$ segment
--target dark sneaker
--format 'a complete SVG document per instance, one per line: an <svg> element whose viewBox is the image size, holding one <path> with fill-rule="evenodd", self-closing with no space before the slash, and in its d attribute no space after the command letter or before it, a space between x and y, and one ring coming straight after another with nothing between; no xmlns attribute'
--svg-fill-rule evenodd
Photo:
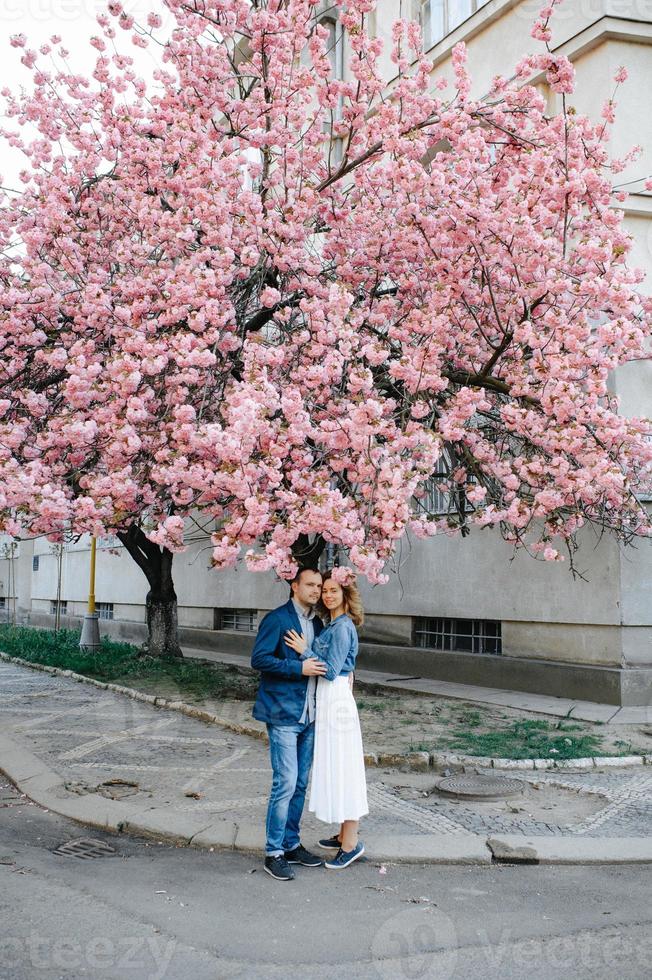
<svg viewBox="0 0 652 980"><path fill-rule="evenodd" d="M289 865L298 864L308 867L321 867L323 862L320 858L310 852L301 845L299 845L291 851L286 851L284 856L286 861Z"/></svg>
<svg viewBox="0 0 652 980"><path fill-rule="evenodd" d="M280 880L293 880L296 876L283 856L266 856L264 863L264 870L275 879Z"/></svg>
<svg viewBox="0 0 652 980"><path fill-rule="evenodd" d="M325 862L325 867L329 869L336 870L342 869L347 867L359 858L364 854L364 845L360 841L357 846L351 851L346 852L340 849L334 858Z"/></svg>
<svg viewBox="0 0 652 980"><path fill-rule="evenodd" d="M318 842L319 846L324 849L330 849L339 850L341 847L341 841L337 836L333 836L333 837L325 839L320 839Z"/></svg>

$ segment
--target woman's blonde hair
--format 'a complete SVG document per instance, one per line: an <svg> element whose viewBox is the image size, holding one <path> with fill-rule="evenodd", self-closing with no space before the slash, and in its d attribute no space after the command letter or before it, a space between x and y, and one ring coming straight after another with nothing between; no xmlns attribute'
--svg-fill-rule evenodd
<svg viewBox="0 0 652 980"><path fill-rule="evenodd" d="M346 585L338 582L343 592L343 600L344 610L349 616L356 627L361 627L364 622L364 612L361 597L356 583L354 581ZM321 618L328 612L320 599L317 611ZM322 588L328 579L332 579L332 570L327 570L323 575Z"/></svg>

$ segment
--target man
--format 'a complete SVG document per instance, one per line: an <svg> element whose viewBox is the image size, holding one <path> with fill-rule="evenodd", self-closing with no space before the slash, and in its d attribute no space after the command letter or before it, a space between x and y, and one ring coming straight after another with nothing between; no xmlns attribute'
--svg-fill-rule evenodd
<svg viewBox="0 0 652 980"><path fill-rule="evenodd" d="M306 636L308 647L323 628L313 609L321 594L322 576L316 569L302 568L292 582L290 599L286 604L268 613L261 621L251 659L251 666L261 672L259 688L253 711L254 718L267 723L273 779L266 819L266 851L264 870L277 880L291 880L295 877L290 865L298 864L310 867L320 867L323 861L301 846L299 829L312 762L314 742L314 684L308 685L308 678L325 674L327 665L313 657L302 657L285 643L284 636L291 629Z"/></svg>

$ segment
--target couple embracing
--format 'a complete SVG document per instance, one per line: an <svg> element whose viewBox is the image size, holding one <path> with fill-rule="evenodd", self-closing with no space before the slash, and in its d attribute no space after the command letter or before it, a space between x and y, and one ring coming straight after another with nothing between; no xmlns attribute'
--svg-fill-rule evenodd
<svg viewBox="0 0 652 980"><path fill-rule="evenodd" d="M252 715L267 724L273 780L267 812L265 871L277 880L293 880L292 864L336 870L346 868L364 853L364 846L358 838L358 819L368 812L362 740L357 709L352 692L353 673L358 650L357 628L363 624L363 609L352 570L339 567L322 575L317 569L302 568L291 583L291 597L286 604L268 613L261 621L250 664L262 674ZM336 853L325 862L302 846L300 838L300 824L311 768L313 773L308 807L322 822L340 825L334 836L318 841L322 848Z"/></svg>

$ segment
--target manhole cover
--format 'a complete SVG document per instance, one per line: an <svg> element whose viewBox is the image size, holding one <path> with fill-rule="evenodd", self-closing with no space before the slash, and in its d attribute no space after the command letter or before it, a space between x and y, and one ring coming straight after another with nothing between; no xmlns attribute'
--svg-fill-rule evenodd
<svg viewBox="0 0 652 980"><path fill-rule="evenodd" d="M64 843L54 850L54 853L66 856L70 856L85 859L101 858L115 855L116 851L112 846L99 839L87 838L80 838Z"/></svg>
<svg viewBox="0 0 652 980"><path fill-rule="evenodd" d="M520 780L506 778L494 775L457 775L444 778L436 785L436 790L440 793L447 796L470 800L502 800L522 795L526 785Z"/></svg>

